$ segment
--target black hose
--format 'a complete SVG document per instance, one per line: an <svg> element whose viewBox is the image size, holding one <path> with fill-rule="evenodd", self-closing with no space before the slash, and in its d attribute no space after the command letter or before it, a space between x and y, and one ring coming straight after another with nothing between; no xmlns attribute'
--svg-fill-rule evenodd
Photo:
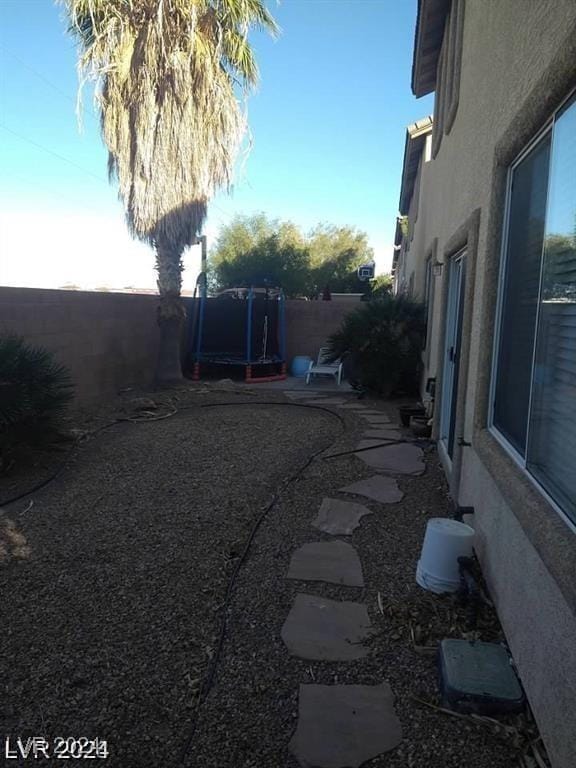
<svg viewBox="0 0 576 768"><path fill-rule="evenodd" d="M227 615L233 592L239 573L248 556L251 546L260 527L287 487L297 480L320 453L327 449L335 441L331 439L331 442L314 451L297 471L283 483L279 490L275 492L271 500L265 507L255 522L249 534L243 551L235 566L228 583L222 608L223 616L215 652L211 659L199 696L199 700L190 725L185 745L180 753L177 765L181 768L190 749L198 724L201 708L211 690L224 643L228 624ZM325 411L339 419L341 425L345 428L345 421L339 414L325 407L293 403L283 403L275 401L259 402L260 405L287 405L297 407L310 408ZM200 407L213 407L235 405L235 403L211 403ZM249 405L250 403L243 402L236 405Z"/></svg>
<svg viewBox="0 0 576 768"><path fill-rule="evenodd" d="M10 498L6 499L0 501L0 507L7 506L20 500L40 490L45 487L60 476L63 471L68 465L76 449L81 442L77 439L69 450L65 459L52 475L37 484L31 488ZM119 423L133 420L125 419L117 419L94 430L88 434L91 436L95 435L114 426Z"/></svg>
<svg viewBox="0 0 576 768"><path fill-rule="evenodd" d="M274 494L271 500L264 508L252 526L243 550L229 579L222 607L222 618L215 652L212 657L200 692L198 703L188 730L185 745L181 751L178 766L182 765L188 753L197 728L201 709L212 687L225 640L228 626L228 612L235 585L241 569L247 559L253 542L260 527L285 490L298 479L313 461L335 441L331 439L329 443L313 452L294 474L290 476ZM169 417L186 408L206 408L252 406L274 406L303 408L325 412L339 420L341 427L345 429L346 422L340 414L326 406L299 403L272 401L229 401L188 406L184 406L174 411ZM68 465L77 443L76 443L66 459L53 475L27 491L0 503L0 506L13 503L44 487L57 478ZM131 423L145 423L156 419L117 419L99 428L90 434L94 435L111 427L127 421Z"/></svg>
<svg viewBox="0 0 576 768"><path fill-rule="evenodd" d="M378 448L401 444L410 444L419 446L426 445L434 445L434 441L427 439L419 439L415 440L403 439L390 439L392 440L361 448L356 448L354 449L336 453L323 457L323 460L327 460L339 457L346 456L376 449Z"/></svg>
<svg viewBox="0 0 576 768"><path fill-rule="evenodd" d="M344 424L344 421L340 415L326 407L289 402L271 401L244 401L240 402L230 401L231 402L195 404L182 406L168 416L175 416L179 411L192 408L199 408L252 405L272 405L307 408L324 411L336 417ZM52 475L31 488L12 497L0 501L0 507L12 504L42 489L59 477L62 472L68 465L80 441L76 441L69 451L65 459ZM94 436L120 423L140 424L153 422L159 420L155 418L134 419L128 418L118 418L88 433L90 437Z"/></svg>

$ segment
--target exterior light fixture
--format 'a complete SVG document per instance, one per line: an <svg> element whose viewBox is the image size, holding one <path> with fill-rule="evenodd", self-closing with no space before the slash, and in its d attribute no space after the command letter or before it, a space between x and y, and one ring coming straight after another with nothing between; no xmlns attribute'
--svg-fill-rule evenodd
<svg viewBox="0 0 576 768"><path fill-rule="evenodd" d="M443 267L443 263L441 262L435 261L432 266L433 274L436 278L442 275Z"/></svg>

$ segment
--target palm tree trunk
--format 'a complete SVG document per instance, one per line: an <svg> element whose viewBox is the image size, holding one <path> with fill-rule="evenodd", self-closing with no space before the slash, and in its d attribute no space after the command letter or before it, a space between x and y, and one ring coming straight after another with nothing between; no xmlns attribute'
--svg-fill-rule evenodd
<svg viewBox="0 0 576 768"><path fill-rule="evenodd" d="M161 386L173 386L183 383L181 359L181 340L185 317L185 310L180 297L182 265L180 252L175 250L164 243L156 243L156 267L158 274L157 284L160 296L157 318L160 330L159 350L156 374L156 382Z"/></svg>

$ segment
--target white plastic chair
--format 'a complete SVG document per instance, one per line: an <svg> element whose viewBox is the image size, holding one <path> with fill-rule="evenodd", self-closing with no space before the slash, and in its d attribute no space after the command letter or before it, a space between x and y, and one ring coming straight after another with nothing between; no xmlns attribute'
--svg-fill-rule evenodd
<svg viewBox="0 0 576 768"><path fill-rule="evenodd" d="M342 377L342 362L338 360L332 362L328 362L329 350L327 347L322 347L319 351L316 363L310 362L308 370L306 374L306 385L308 385L312 376L317 375L330 375L335 377L338 386L340 386Z"/></svg>

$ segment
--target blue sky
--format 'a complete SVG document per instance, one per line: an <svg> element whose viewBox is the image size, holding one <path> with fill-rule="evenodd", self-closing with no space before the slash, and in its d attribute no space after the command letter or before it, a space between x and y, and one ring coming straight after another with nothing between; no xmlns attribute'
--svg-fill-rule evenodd
<svg viewBox="0 0 576 768"><path fill-rule="evenodd" d="M432 112L432 98L415 99L409 89L416 0L286 0L268 3L283 31L277 41L260 34L253 38L261 72L261 84L248 103L253 146L231 196L219 194L211 207L206 229L211 241L234 214L263 211L273 217L291 219L305 230L320 222L354 226L368 233L381 272L389 266L397 204L406 124ZM106 182L106 158L89 94L86 90L82 133L78 127L75 110L77 84L74 42L66 36L61 7L48 0L0 0L0 284L55 287L69 282L88 287L154 286L153 255L148 247L131 241L125 230L122 211L114 189ZM192 249L185 261L188 269L185 285L193 285L197 268L197 249Z"/></svg>

